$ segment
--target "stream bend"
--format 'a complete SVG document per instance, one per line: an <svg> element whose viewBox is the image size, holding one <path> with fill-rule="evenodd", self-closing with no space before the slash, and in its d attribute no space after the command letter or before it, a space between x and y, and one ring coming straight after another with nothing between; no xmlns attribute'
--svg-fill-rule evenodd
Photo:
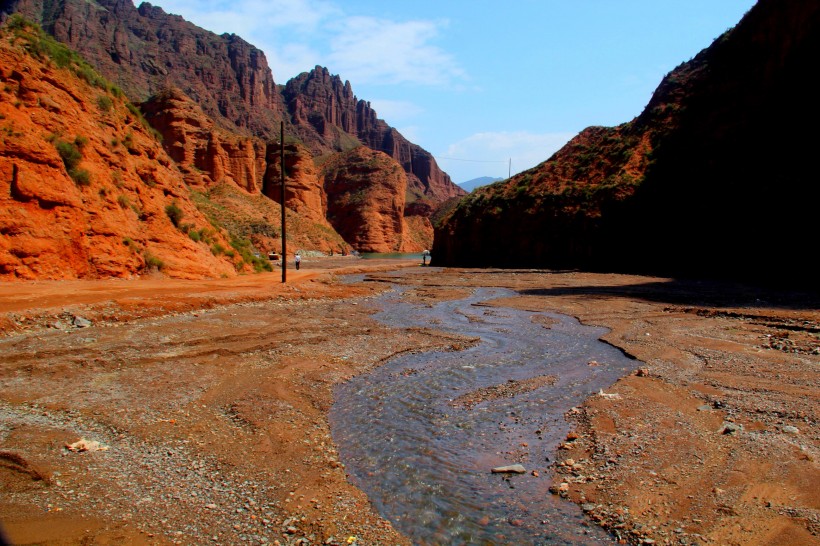
<svg viewBox="0 0 820 546"><path fill-rule="evenodd" d="M636 362L599 339L607 330L580 325L573 317L483 305L490 299L515 295L510 289L477 288L469 298L439 303L432 307L402 301L400 287L378 298L376 319L396 328L426 327L481 339L477 345L461 351L402 354L370 373L356 377L337 387L330 417L333 436L352 481L366 493L382 516L417 544L611 544L614 540L600 528L588 525L578 507L549 493L549 464L569 429L564 413L635 368ZM493 467L521 463L527 473L515 475L490 473Z"/></svg>

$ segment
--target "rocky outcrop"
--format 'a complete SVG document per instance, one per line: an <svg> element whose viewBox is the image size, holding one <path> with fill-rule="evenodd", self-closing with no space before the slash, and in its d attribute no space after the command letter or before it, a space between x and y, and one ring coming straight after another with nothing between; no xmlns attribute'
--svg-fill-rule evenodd
<svg viewBox="0 0 820 546"><path fill-rule="evenodd" d="M330 227L327 218L327 198L319 172L308 149L302 145L295 143L285 145L285 206L304 219L326 226ZM269 146L267 160L267 169L265 175L264 194L277 203L281 202L282 191L281 176L281 148L277 146Z"/></svg>
<svg viewBox="0 0 820 546"><path fill-rule="evenodd" d="M294 206L300 219L312 224L304 230L319 248L327 248L336 235L332 230L318 236L328 225L321 182L308 154L318 158L364 145L389 154L405 171L406 185L397 199L403 200L402 215L412 227L399 248L430 247L433 229L428 218L442 201L465 193L439 168L431 154L410 142L378 116L369 103L356 98L349 83L318 66L278 89L262 52L233 35L215 35L145 2L137 8L128 0L11 0L0 5L0 19L16 12L39 23L59 40L78 51L105 76L122 88L130 99L140 103L149 120L163 136L165 149L178 165L188 186L201 189L232 183L252 196L265 189L265 172L277 175L277 153L266 148L279 138L280 121L285 122L287 134L306 144L294 156L295 164L288 167L288 206ZM275 227L256 226L250 235L274 233ZM383 191L379 181L373 180L375 196ZM363 213L358 217L365 222L374 217ZM265 195L276 196L272 184ZM360 226L362 231L371 231L370 226Z"/></svg>
<svg viewBox="0 0 820 546"><path fill-rule="evenodd" d="M62 69L49 59L33 59L25 50L47 38L20 26L14 39L5 31L0 42L0 257L0 280L129 277L157 270L176 277L191 278L233 275L249 266L238 257L213 250L230 248L227 240L194 206L179 171L133 108L99 78L89 83L90 68L75 57ZM58 44L48 46L53 52Z"/></svg>
<svg viewBox="0 0 820 546"><path fill-rule="evenodd" d="M140 102L171 86L179 88L201 106L204 112L224 128L244 130L249 134L265 137L272 135L283 115L283 105L264 53L233 34L216 35L148 3L142 3L137 9L130 0L98 0L91 2L72 0L16 0L3 3L2 12L8 14L17 12L38 23L56 38L78 52L102 74L121 88L132 101Z"/></svg>
<svg viewBox="0 0 820 546"><path fill-rule="evenodd" d="M361 146L347 152L341 153L327 162L323 168L325 189L328 196L328 219L333 226L354 249L363 252L409 252L422 250L411 235L404 216L407 177L402 168L386 154Z"/></svg>
<svg viewBox="0 0 820 546"><path fill-rule="evenodd" d="M465 195L465 191L451 181L448 175L441 170L431 154L409 141L383 120L378 118L370 103L356 98L349 82L342 82L339 76L329 74L328 69L317 66L312 71L303 73L287 82L284 91L284 97L292 123L300 137L311 146L316 154L329 149L341 151L350 149L361 143L372 149L386 153L400 164L407 174L411 201L425 201L434 206L451 197ZM358 140L351 140L352 134Z"/></svg>
<svg viewBox="0 0 820 546"><path fill-rule="evenodd" d="M282 119L316 155L348 150L360 144L385 152L400 163L407 173L413 199L428 200L434 205L450 197L465 194L438 166L430 153L411 143L376 115L369 103L356 98L349 83L329 74L326 68L317 67L290 80L281 91L277 88L263 52L233 34L215 35L148 3L135 8L131 0L100 0L93 2L74 0L10 0L1 7L1 14L20 13L41 25L58 39L79 52L104 75L119 85L133 101L141 102L169 87L175 87L194 100L219 126L267 139L275 139Z"/></svg>
<svg viewBox="0 0 820 546"><path fill-rule="evenodd" d="M796 136L820 122L820 107L812 95L810 78L820 44L820 5L809 3L762 0L735 26L694 58L666 76L640 117L615 128L588 128L547 161L504 182L478 189L464 200L437 226L433 262L448 265L528 266L614 270L670 275L722 276L794 284L812 283L813 274L801 259L812 245L814 207L820 191L814 182L813 139Z"/></svg>
<svg viewBox="0 0 820 546"><path fill-rule="evenodd" d="M141 109L152 126L162 134L166 151L188 174L186 180L192 185L211 185L216 182L226 181L235 184L251 194L261 192L266 165L266 145L261 139L238 135L217 128L213 120L206 116L200 107L178 89L170 88L160 92L141 105Z"/></svg>

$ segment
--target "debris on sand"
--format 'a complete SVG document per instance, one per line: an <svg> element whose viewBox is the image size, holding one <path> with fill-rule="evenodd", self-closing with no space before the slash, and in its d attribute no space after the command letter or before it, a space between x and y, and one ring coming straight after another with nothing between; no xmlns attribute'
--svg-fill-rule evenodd
<svg viewBox="0 0 820 546"><path fill-rule="evenodd" d="M71 444L65 444L66 449L73 452L88 452L105 451L109 450L109 446L104 445L97 441L81 439Z"/></svg>

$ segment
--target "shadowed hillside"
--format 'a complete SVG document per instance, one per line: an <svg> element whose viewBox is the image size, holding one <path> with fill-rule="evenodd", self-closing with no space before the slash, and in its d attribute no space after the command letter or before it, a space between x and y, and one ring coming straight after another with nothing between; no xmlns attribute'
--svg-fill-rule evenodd
<svg viewBox="0 0 820 546"><path fill-rule="evenodd" d="M478 189L468 196L437 226L434 249L435 265L526 266L641 272L669 275L700 275L805 283L815 279L805 260L812 247L816 222L813 218L818 193L813 155L817 140L808 129L820 122L820 111L811 82L820 45L820 4L762 0L733 28L714 41L712 45L665 77L641 115L617 127L591 127L583 131L547 161L504 182Z"/></svg>

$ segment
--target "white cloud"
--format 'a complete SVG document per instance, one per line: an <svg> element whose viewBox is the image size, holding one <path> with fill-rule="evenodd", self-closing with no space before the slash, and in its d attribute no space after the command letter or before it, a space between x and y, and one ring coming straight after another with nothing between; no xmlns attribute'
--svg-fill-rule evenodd
<svg viewBox="0 0 820 546"><path fill-rule="evenodd" d="M414 125L410 125L408 126L396 127L396 130L409 141L413 143L419 142L421 140L422 130L420 126Z"/></svg>
<svg viewBox="0 0 820 546"><path fill-rule="evenodd" d="M425 111L422 107L409 101L401 101L391 100L376 99L370 100L371 106L376 112L379 118L383 119L391 125L395 125L395 123L411 119Z"/></svg>
<svg viewBox="0 0 820 546"><path fill-rule="evenodd" d="M399 21L346 14L340 4L322 0L157 0L166 12L182 15L186 20L215 33L234 33L264 51L277 82L282 82L317 65L325 66L333 73L358 84L386 84L409 83L434 86L459 85L465 80L465 74L452 55L433 43L449 23L444 20L415 20Z"/></svg>
<svg viewBox="0 0 820 546"><path fill-rule="evenodd" d="M330 40L331 51L328 57L329 65L343 74L345 79L368 84L390 84L411 83L436 86L452 84L464 78L465 74L452 55L430 43L438 34L440 28L446 26L446 21L426 21L420 20L399 22L369 17L347 17L334 26L335 35Z"/></svg>
<svg viewBox="0 0 820 546"><path fill-rule="evenodd" d="M537 134L524 131L515 132L487 132L477 133L449 146L446 154L447 158L478 163L482 162L505 163L509 166L511 161L512 175L528 169L546 160L576 134L571 133L553 133Z"/></svg>
<svg viewBox="0 0 820 546"><path fill-rule="evenodd" d="M257 43L256 46L265 51L268 63L272 70L274 78L277 84L284 84L289 79L303 72L309 71L317 65L321 65L321 54L317 51L304 44L288 44L280 48L276 48L271 46L267 46Z"/></svg>
<svg viewBox="0 0 820 546"><path fill-rule="evenodd" d="M338 9L331 3L318 0L159 0L165 12L178 14L200 26L217 33L232 32L248 40L250 35L260 35L273 29L287 28L289 31L314 32L321 22L339 13Z"/></svg>
<svg viewBox="0 0 820 546"><path fill-rule="evenodd" d="M484 132L474 134L449 146L445 154L435 156L441 168L451 176L454 181L461 182L484 176L504 178L535 166L547 159L576 134L570 133L551 133L537 134L524 131L515 132Z"/></svg>

